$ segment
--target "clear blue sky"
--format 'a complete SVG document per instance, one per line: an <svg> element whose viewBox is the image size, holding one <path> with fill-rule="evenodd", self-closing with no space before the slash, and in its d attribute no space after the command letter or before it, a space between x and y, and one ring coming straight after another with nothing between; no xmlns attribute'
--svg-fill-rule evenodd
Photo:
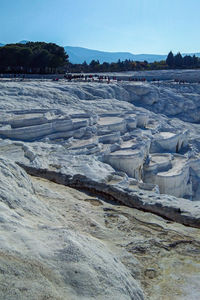
<svg viewBox="0 0 200 300"><path fill-rule="evenodd" d="M79 46L94 49L109 51L128 51L134 53L152 53L163 54L167 53L171 50L185 52L200 52L200 0L95 0L0 0L0 43L9 43L24 40L54 42L63 46Z"/></svg>

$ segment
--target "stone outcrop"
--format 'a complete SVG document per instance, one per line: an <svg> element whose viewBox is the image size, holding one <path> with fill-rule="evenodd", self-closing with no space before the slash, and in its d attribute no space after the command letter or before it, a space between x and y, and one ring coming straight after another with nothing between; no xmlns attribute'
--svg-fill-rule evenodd
<svg viewBox="0 0 200 300"><path fill-rule="evenodd" d="M55 213L54 207L50 207L48 203L41 199L41 194L39 186L36 187L28 176L20 167L13 163L0 158L0 180L1 184L0 191L0 217L2 237L0 258L1 266L0 279L1 283L0 288L0 299L41 299L47 297L50 299L94 299L92 298L104 299L108 297L111 299L135 299L140 300L144 299L141 289L129 270L124 265L116 255L114 256L111 250L100 240L71 228L70 222L62 222L62 216L59 212ZM47 199L59 195L49 190L46 194ZM72 198L69 197L70 202Z"/></svg>
<svg viewBox="0 0 200 300"><path fill-rule="evenodd" d="M40 299L44 298L64 300L69 299L123 299L127 300L134 299L138 300L163 298L186 299L192 296L198 298L199 294L199 281L200 267L197 255L200 251L200 230L167 221L157 216L124 206L110 201L106 201L101 192L101 197L94 196L95 184L77 176L73 178L73 185L77 187L87 183L93 190L93 194L81 192L63 185L64 177L42 170L40 172L40 176L49 177L50 181L37 177L28 176L26 172L14 163L4 158L0 160L0 201L1 247L0 260L1 264L0 281L0 299ZM123 192L115 188L106 191L112 191L112 198L120 199ZM52 181L58 181L62 178L61 184L57 184ZM176 263L176 272L174 272L174 263ZM192 291L188 288L192 285ZM97 188L101 186L97 183Z"/></svg>

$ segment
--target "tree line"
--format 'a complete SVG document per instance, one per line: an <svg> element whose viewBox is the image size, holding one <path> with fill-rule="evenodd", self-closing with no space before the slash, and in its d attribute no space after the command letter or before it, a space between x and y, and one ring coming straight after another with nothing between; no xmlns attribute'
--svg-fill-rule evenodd
<svg viewBox="0 0 200 300"><path fill-rule="evenodd" d="M171 68L200 68L200 58L196 57L195 55L191 56L190 55L182 56L180 52L178 52L175 56L171 50L168 55L166 60L166 64Z"/></svg>
<svg viewBox="0 0 200 300"><path fill-rule="evenodd" d="M65 52L64 48L57 45L53 43L37 42L28 42L25 44L18 43L16 44L8 44L0 48L0 72L3 73L53 73L57 72L58 68L63 67L68 61L68 56Z"/></svg>
<svg viewBox="0 0 200 300"><path fill-rule="evenodd" d="M115 62L109 63L105 62L101 64L98 60L93 60L88 64L85 62L81 64L74 64L68 63L65 70L72 73L76 72L78 73L82 72L86 73L93 72L113 72L132 71L155 70L160 70L174 68L179 68L183 69L192 68L200 68L200 58L196 57L195 55L191 56L190 55L182 56L180 52L175 55L170 51L166 59L166 60L150 63L146 61L140 62L142 61L136 61L128 60Z"/></svg>
<svg viewBox="0 0 200 300"><path fill-rule="evenodd" d="M105 62L101 63L97 60L93 60L88 64L86 61L81 64L73 64L69 62L68 57L63 47L61 47L53 43L37 42L28 42L24 44L19 43L15 44L10 44L0 47L0 73L21 73L25 74L30 73L42 74L61 73L75 73L114 72L131 71L154 70L158 70L174 68L200 68L200 59L194 55L192 56L189 55L183 56L179 53L175 55L170 51L166 59L162 61L150 63L146 62L127 60L109 63Z"/></svg>
<svg viewBox="0 0 200 300"><path fill-rule="evenodd" d="M144 62L138 61L126 60L122 61L118 60L118 62L114 62L110 63L106 62L100 63L99 60L92 60L88 65L86 61L81 64L76 64L68 63L65 67L65 71L68 72L75 73L79 73L84 72L82 73L99 72L114 72L133 71L152 70L167 69L168 67L165 61L156 62L152 63L148 63L147 61L142 61Z"/></svg>

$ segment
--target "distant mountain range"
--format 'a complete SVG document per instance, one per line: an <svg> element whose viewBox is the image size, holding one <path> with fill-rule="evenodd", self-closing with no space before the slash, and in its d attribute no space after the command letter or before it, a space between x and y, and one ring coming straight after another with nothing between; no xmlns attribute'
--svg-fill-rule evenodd
<svg viewBox="0 0 200 300"><path fill-rule="evenodd" d="M166 59L166 55L143 54L137 54L137 55L127 52L109 52L94 50L89 49L80 47L75 47L67 46L63 48L65 49L65 50L69 56L69 58L70 62L75 63L83 63L85 60L88 64L89 63L93 60L99 60L100 62L101 63L106 62L110 63L112 62L116 62L120 59L122 62L126 59L128 59L136 61L142 61L147 60L148 62L159 61L165 59Z"/></svg>
<svg viewBox="0 0 200 300"><path fill-rule="evenodd" d="M77 47L67 46L64 48L66 52L69 56L69 61L72 63L83 63L85 60L88 64L89 63L93 60L99 60L100 63L106 62L110 63L112 62L116 62L120 59L122 61L129 59L135 61L143 61L145 60L151 63L151 62L165 60L167 56L168 55L148 54L133 54L129 52L108 52L96 50L89 49L81 47ZM183 53L182 56L189 55L194 55L194 54L198 57L200 57L200 53ZM24 40L19 42L20 43L25 44L29 41ZM0 47L5 45L0 43Z"/></svg>
<svg viewBox="0 0 200 300"><path fill-rule="evenodd" d="M167 55L151 54L133 54L129 52L109 52L94 50L89 49L80 47L76 47L66 46L64 48L69 57L70 62L75 63L83 63L85 60L88 64L89 63L93 60L99 60L100 63L106 62L110 63L112 62L116 62L120 59L122 61L126 60L124 59L129 59L135 61L142 61L147 60L150 64L151 62L165 60L167 57ZM189 55L194 55L194 54L198 57L200 57L200 53L183 53L182 56Z"/></svg>

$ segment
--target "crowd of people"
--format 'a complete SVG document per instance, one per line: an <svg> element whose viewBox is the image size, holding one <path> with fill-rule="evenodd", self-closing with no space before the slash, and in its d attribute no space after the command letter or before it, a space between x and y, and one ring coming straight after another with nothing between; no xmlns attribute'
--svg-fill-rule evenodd
<svg viewBox="0 0 200 300"><path fill-rule="evenodd" d="M80 75L74 74L67 74L63 77L69 81L75 80L92 81L97 81L101 82L105 81L109 83L110 83L111 79L113 81L121 81L125 80L132 81L138 81L145 82L146 80L147 79L143 77L143 78L130 77L116 76L101 75L97 75L89 74L91 75L85 74L78 74Z"/></svg>
<svg viewBox="0 0 200 300"><path fill-rule="evenodd" d="M108 75L90 74L70 74L60 75L59 73L58 77L53 76L37 75L36 77L32 77L28 75L24 74L6 74L6 76L3 75L5 74L0 74L0 79L2 78L6 78L23 81L23 80L28 79L52 79L52 81L59 81L60 79L64 79L68 81L69 82L73 81L94 82L103 82L110 83L114 81L128 81L133 82L146 82L146 81L154 83L160 83L160 79L156 78L151 78L127 76L112 76ZM178 79L176 78L169 81L176 83L177 84L183 84L190 83L189 81L182 79ZM200 80L195 82L200 84ZM164 80L167 81L169 80Z"/></svg>

